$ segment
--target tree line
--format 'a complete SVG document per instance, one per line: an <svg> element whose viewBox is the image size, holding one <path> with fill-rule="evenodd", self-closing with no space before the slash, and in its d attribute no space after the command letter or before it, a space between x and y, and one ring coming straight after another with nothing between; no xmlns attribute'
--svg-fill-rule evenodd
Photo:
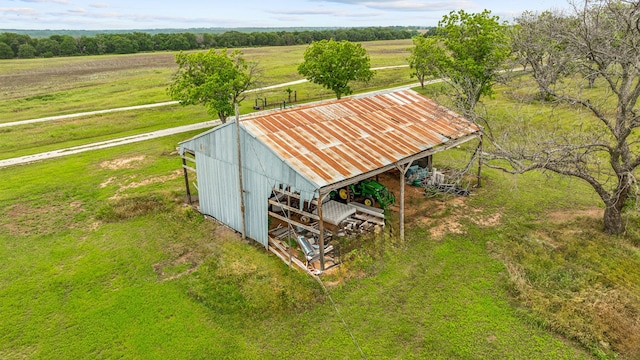
<svg viewBox="0 0 640 360"><path fill-rule="evenodd" d="M347 40L353 42L384 40L409 39L418 34L416 30L399 29L392 27L370 27L364 28L313 30L293 31L253 32L228 31L220 34L210 33L165 33L151 34L144 32L138 32L119 34L99 34L92 36L51 35L45 38L35 38L28 35L6 32L0 34L0 59L68 56L112 54L127 54L154 51L173 51L218 48L229 48L263 46L284 46L304 44L309 44L316 41L333 39L337 41Z"/></svg>

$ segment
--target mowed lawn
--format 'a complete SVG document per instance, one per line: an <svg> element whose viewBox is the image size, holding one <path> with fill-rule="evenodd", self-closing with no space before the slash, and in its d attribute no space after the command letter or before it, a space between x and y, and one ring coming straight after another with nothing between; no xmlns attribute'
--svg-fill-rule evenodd
<svg viewBox="0 0 640 360"><path fill-rule="evenodd" d="M290 271L280 260L183 206L183 181L179 170L180 162L173 149L185 134L128 146L0 170L0 349L0 358L12 359L25 358L253 358L358 358L362 356L349 331L368 358L504 358L527 359L589 358L578 346L551 333L509 302L506 267L488 251L497 232L493 227L467 223L468 232L435 237L426 225L411 221L405 243L389 239L378 242L375 250L368 245L343 269L325 278L331 295L349 330L318 283L299 271ZM485 188L468 201L475 205L494 197L499 189ZM412 206L427 206L426 199L414 198ZM499 185L505 178L495 173L489 180Z"/></svg>

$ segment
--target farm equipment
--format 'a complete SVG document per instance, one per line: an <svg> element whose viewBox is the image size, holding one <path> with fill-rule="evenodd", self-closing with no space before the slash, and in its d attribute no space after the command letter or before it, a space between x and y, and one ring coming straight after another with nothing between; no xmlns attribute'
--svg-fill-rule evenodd
<svg viewBox="0 0 640 360"><path fill-rule="evenodd" d="M330 196L334 199L337 198L344 201L352 201L357 198L361 198L363 203L368 206L372 206L377 203L381 206L384 210L395 203L395 199L392 193L388 191L387 187L374 180L364 180L354 184L352 184L332 192Z"/></svg>
<svg viewBox="0 0 640 360"><path fill-rule="evenodd" d="M409 168L405 177L406 183L415 186L423 186L427 192L443 193L447 193L459 196L469 196L470 191L456 184L450 184L444 183L445 179L445 175L433 168L431 170L414 165Z"/></svg>

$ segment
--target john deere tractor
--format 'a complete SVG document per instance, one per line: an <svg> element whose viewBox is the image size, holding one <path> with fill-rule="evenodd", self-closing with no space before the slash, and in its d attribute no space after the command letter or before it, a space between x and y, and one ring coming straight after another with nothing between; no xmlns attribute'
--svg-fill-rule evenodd
<svg viewBox="0 0 640 360"><path fill-rule="evenodd" d="M331 197L346 201L361 200L366 206L374 206L377 202L381 208L385 209L394 204L395 199L392 193L388 191L387 187L374 180L364 180L354 184L352 184L332 192Z"/></svg>

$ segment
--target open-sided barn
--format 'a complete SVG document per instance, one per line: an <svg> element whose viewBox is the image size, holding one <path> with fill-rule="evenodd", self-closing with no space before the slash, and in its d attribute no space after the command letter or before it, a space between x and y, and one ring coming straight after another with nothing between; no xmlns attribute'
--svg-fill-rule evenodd
<svg viewBox="0 0 640 360"><path fill-rule="evenodd" d="M479 136L480 128L459 115L412 90L397 90L310 104L277 111L259 113L241 118L239 125L239 149L235 122L216 127L180 144L180 154L190 153L195 156L200 211L214 218L269 248L268 224L269 220L269 199L275 189L286 189L287 193L297 195L301 204L306 203L317 205L321 250L323 243L322 201L331 191L393 169L399 169L402 177L413 161L460 144ZM404 181L400 181L401 233L403 237ZM242 166L238 165L240 157Z"/></svg>

